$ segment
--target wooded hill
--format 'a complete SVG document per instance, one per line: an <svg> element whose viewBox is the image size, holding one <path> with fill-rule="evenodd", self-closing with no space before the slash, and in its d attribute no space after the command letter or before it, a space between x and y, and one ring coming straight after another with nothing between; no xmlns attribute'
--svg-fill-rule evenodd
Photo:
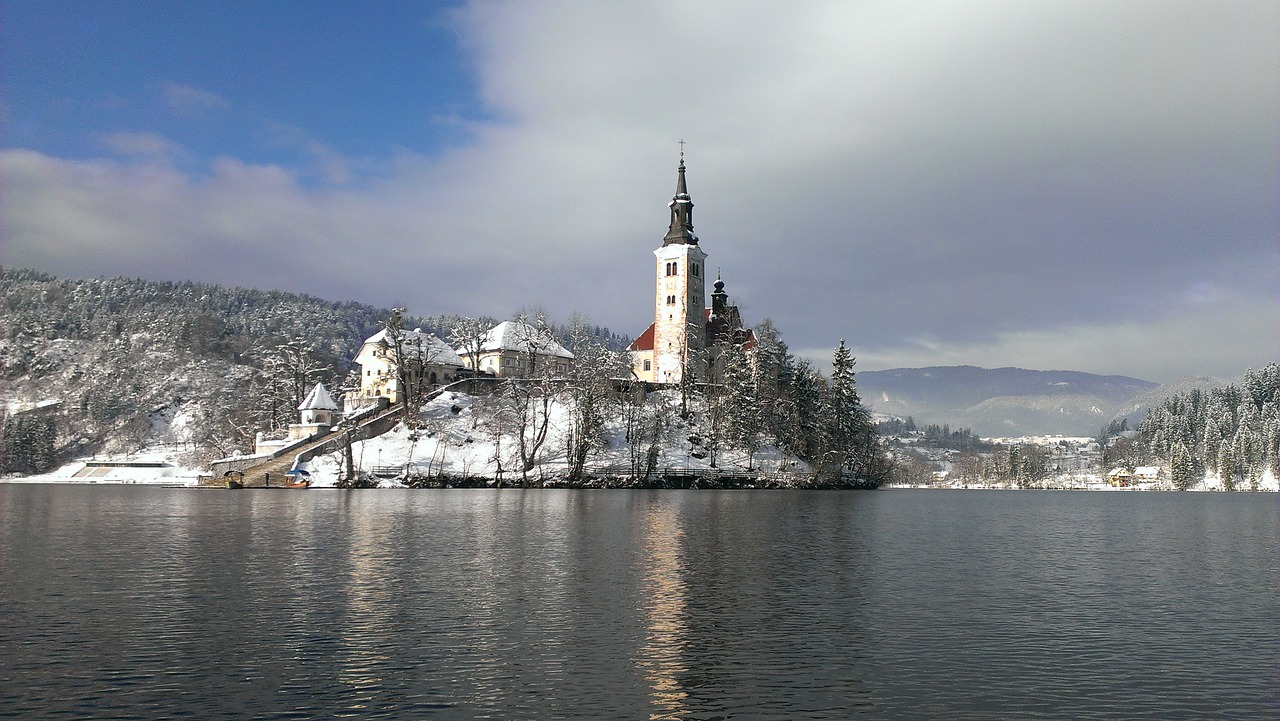
<svg viewBox="0 0 1280 721"><path fill-rule="evenodd" d="M311 384L318 380L335 389L349 370L360 343L378 330L391 310L353 302L336 302L305 295L185 282L167 282L125 278L61 279L38 271L0 267L0 472L43 473L61 461L98 452L129 452L162 420L180 419L182 428L172 440L190 446L192 464L248 447L256 429L269 429L292 420L298 400L263 393L271 372L289 372L282 356L301 355ZM418 327L444 338L461 319L456 316L405 317L406 327ZM598 326L589 330L613 348L628 341Z"/></svg>

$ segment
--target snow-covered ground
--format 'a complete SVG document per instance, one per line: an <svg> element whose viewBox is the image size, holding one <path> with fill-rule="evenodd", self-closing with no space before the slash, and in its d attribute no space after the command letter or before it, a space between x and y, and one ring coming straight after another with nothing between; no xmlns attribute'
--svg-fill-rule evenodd
<svg viewBox="0 0 1280 721"><path fill-rule="evenodd" d="M455 478L498 478L499 472L506 483L522 479L518 439L513 429L493 412L499 399L491 397L474 397L460 393L446 393L424 406L416 432L401 424L381 436L354 444L352 450L354 465L363 472L390 474L393 467L408 467L409 475L424 477L443 475ZM688 438L705 435L695 423L678 419L679 393L673 390L650 394L646 406L652 412L665 405L662 415L672 420L660 432L654 464L656 468L702 470L713 468L711 451ZM566 475L568 442L571 429L568 405L557 401L548 408L548 431L529 478L549 480ZM587 460L587 470L630 469L633 460L645 465L648 443L634 452L626 439L626 425L619 410L606 419L604 436L607 440L593 448ZM780 452L774 445L764 445L751 460L751 467L766 472L808 472L808 465ZM341 455L336 452L313 459L307 464L314 486L336 485L341 469ZM748 454L740 449L720 450L714 457L716 467L723 471L747 470ZM383 477L380 486L401 486L395 477Z"/></svg>
<svg viewBox="0 0 1280 721"><path fill-rule="evenodd" d="M399 487L406 476L495 479L500 474L505 483L521 480L518 443L509 419L504 421L495 411L499 398L446 393L424 406L416 431L401 424L381 436L354 444L351 455L361 473L376 475L380 486ZM165 407L152 412L150 432L137 451L83 458L45 475L2 479L8 482L87 483L133 483L195 486L198 476L209 471L193 461L192 415L180 407ZM677 390L650 394L640 426L652 429L655 417L663 417L656 444L649 438L632 450L620 408L611 411L605 425L605 441L594 447L587 460L587 470L618 469L623 475L634 465L646 466L649 446L657 448L653 466L662 469L706 470L712 468L713 454L699 439L708 436L697 415L690 421L681 421L677 412L680 401ZM569 409L563 402L550 404L548 433L529 476L533 480L550 480L565 476L570 428ZM1115 491L1171 489L1167 481L1115 488L1099 472L1075 471L1055 477L1036 487ZM766 443L751 460L751 467L766 472L807 473L809 466ZM305 465L316 487L334 486L340 477L341 457L337 452L314 458ZM723 471L747 470L749 458L744 450L722 448L714 454L715 466ZM940 481L926 488L1015 489L1015 483L982 484ZM1224 491L1217 476L1208 476L1189 491ZM1280 491L1275 475L1268 470L1257 490ZM1237 490L1252 490L1247 483L1238 485Z"/></svg>
<svg viewBox="0 0 1280 721"><path fill-rule="evenodd" d="M178 404L157 408L147 415L150 425L146 436L135 451L103 454L82 458L42 475L2 478L6 482L25 483L124 484L197 485L198 476L207 472L199 462L194 462L194 447L190 440L194 434L194 415L190 409Z"/></svg>
<svg viewBox="0 0 1280 721"><path fill-rule="evenodd" d="M172 486L193 486L197 484L199 475L208 471L173 464L162 448L155 452L132 454L127 457L111 456L101 456L68 464L46 474L31 476L1 478L0 482L17 483L115 484L146 484Z"/></svg>

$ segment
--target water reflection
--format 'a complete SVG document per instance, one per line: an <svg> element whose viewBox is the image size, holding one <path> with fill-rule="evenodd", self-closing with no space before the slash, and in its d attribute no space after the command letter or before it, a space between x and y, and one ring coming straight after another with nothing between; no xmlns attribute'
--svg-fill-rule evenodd
<svg viewBox="0 0 1280 721"><path fill-rule="evenodd" d="M1278 668L1280 504L1272 495L911 492L844 494L517 491L215 492L137 488L28 488L0 486L0 718L380 719L431 718L870 719L1076 719L1270 718L1275 711L1274 676L1257 670Z"/></svg>
<svg viewBox="0 0 1280 721"><path fill-rule="evenodd" d="M339 655L338 682L350 692L346 708L357 713L369 707L384 682L382 674L389 659L385 651L385 639L393 616L392 593L388 587L397 574L388 551L388 538L392 537L389 526L397 514L388 514L385 509L370 509L358 501L363 497L347 495L342 499L345 513L341 520L350 526L346 535L347 577L339 587L345 589L346 623L341 625L342 650Z"/></svg>
<svg viewBox="0 0 1280 721"><path fill-rule="evenodd" d="M646 620L646 634L638 663L651 690L652 706L650 720L687 718L688 713L688 695L680 676L689 670L684 654L688 631L686 619L687 593L683 555L684 533L679 515L671 503L651 503L643 521L643 556L647 561L643 582L644 613Z"/></svg>

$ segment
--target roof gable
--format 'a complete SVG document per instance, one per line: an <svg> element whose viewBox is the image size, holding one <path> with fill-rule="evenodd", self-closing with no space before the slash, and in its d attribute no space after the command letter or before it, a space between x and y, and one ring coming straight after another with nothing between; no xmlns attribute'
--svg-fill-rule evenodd
<svg viewBox="0 0 1280 721"><path fill-rule="evenodd" d="M317 383L297 409L300 411L311 410L338 410L337 404L325 388L322 383Z"/></svg>
<svg viewBox="0 0 1280 721"><path fill-rule="evenodd" d="M462 367L462 362L453 348L434 334L416 330L401 330L401 339L407 353L421 354L427 364L436 365ZM387 340L387 332L385 328L364 341L359 355L363 355L366 348L383 344L389 344Z"/></svg>
<svg viewBox="0 0 1280 721"><path fill-rule="evenodd" d="M575 355L566 349L547 334L526 323L514 321L504 321L488 331L485 335L480 346L480 352L509 351L527 352L531 347L538 354L573 359Z"/></svg>

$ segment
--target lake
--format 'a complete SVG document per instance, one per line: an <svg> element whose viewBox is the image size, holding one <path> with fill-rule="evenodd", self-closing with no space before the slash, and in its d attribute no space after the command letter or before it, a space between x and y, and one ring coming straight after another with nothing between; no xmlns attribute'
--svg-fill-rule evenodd
<svg viewBox="0 0 1280 721"><path fill-rule="evenodd" d="M0 484L0 717L32 719L376 719L1280 719L1280 494L889 490L877 492L425 490L209 490Z"/></svg>

